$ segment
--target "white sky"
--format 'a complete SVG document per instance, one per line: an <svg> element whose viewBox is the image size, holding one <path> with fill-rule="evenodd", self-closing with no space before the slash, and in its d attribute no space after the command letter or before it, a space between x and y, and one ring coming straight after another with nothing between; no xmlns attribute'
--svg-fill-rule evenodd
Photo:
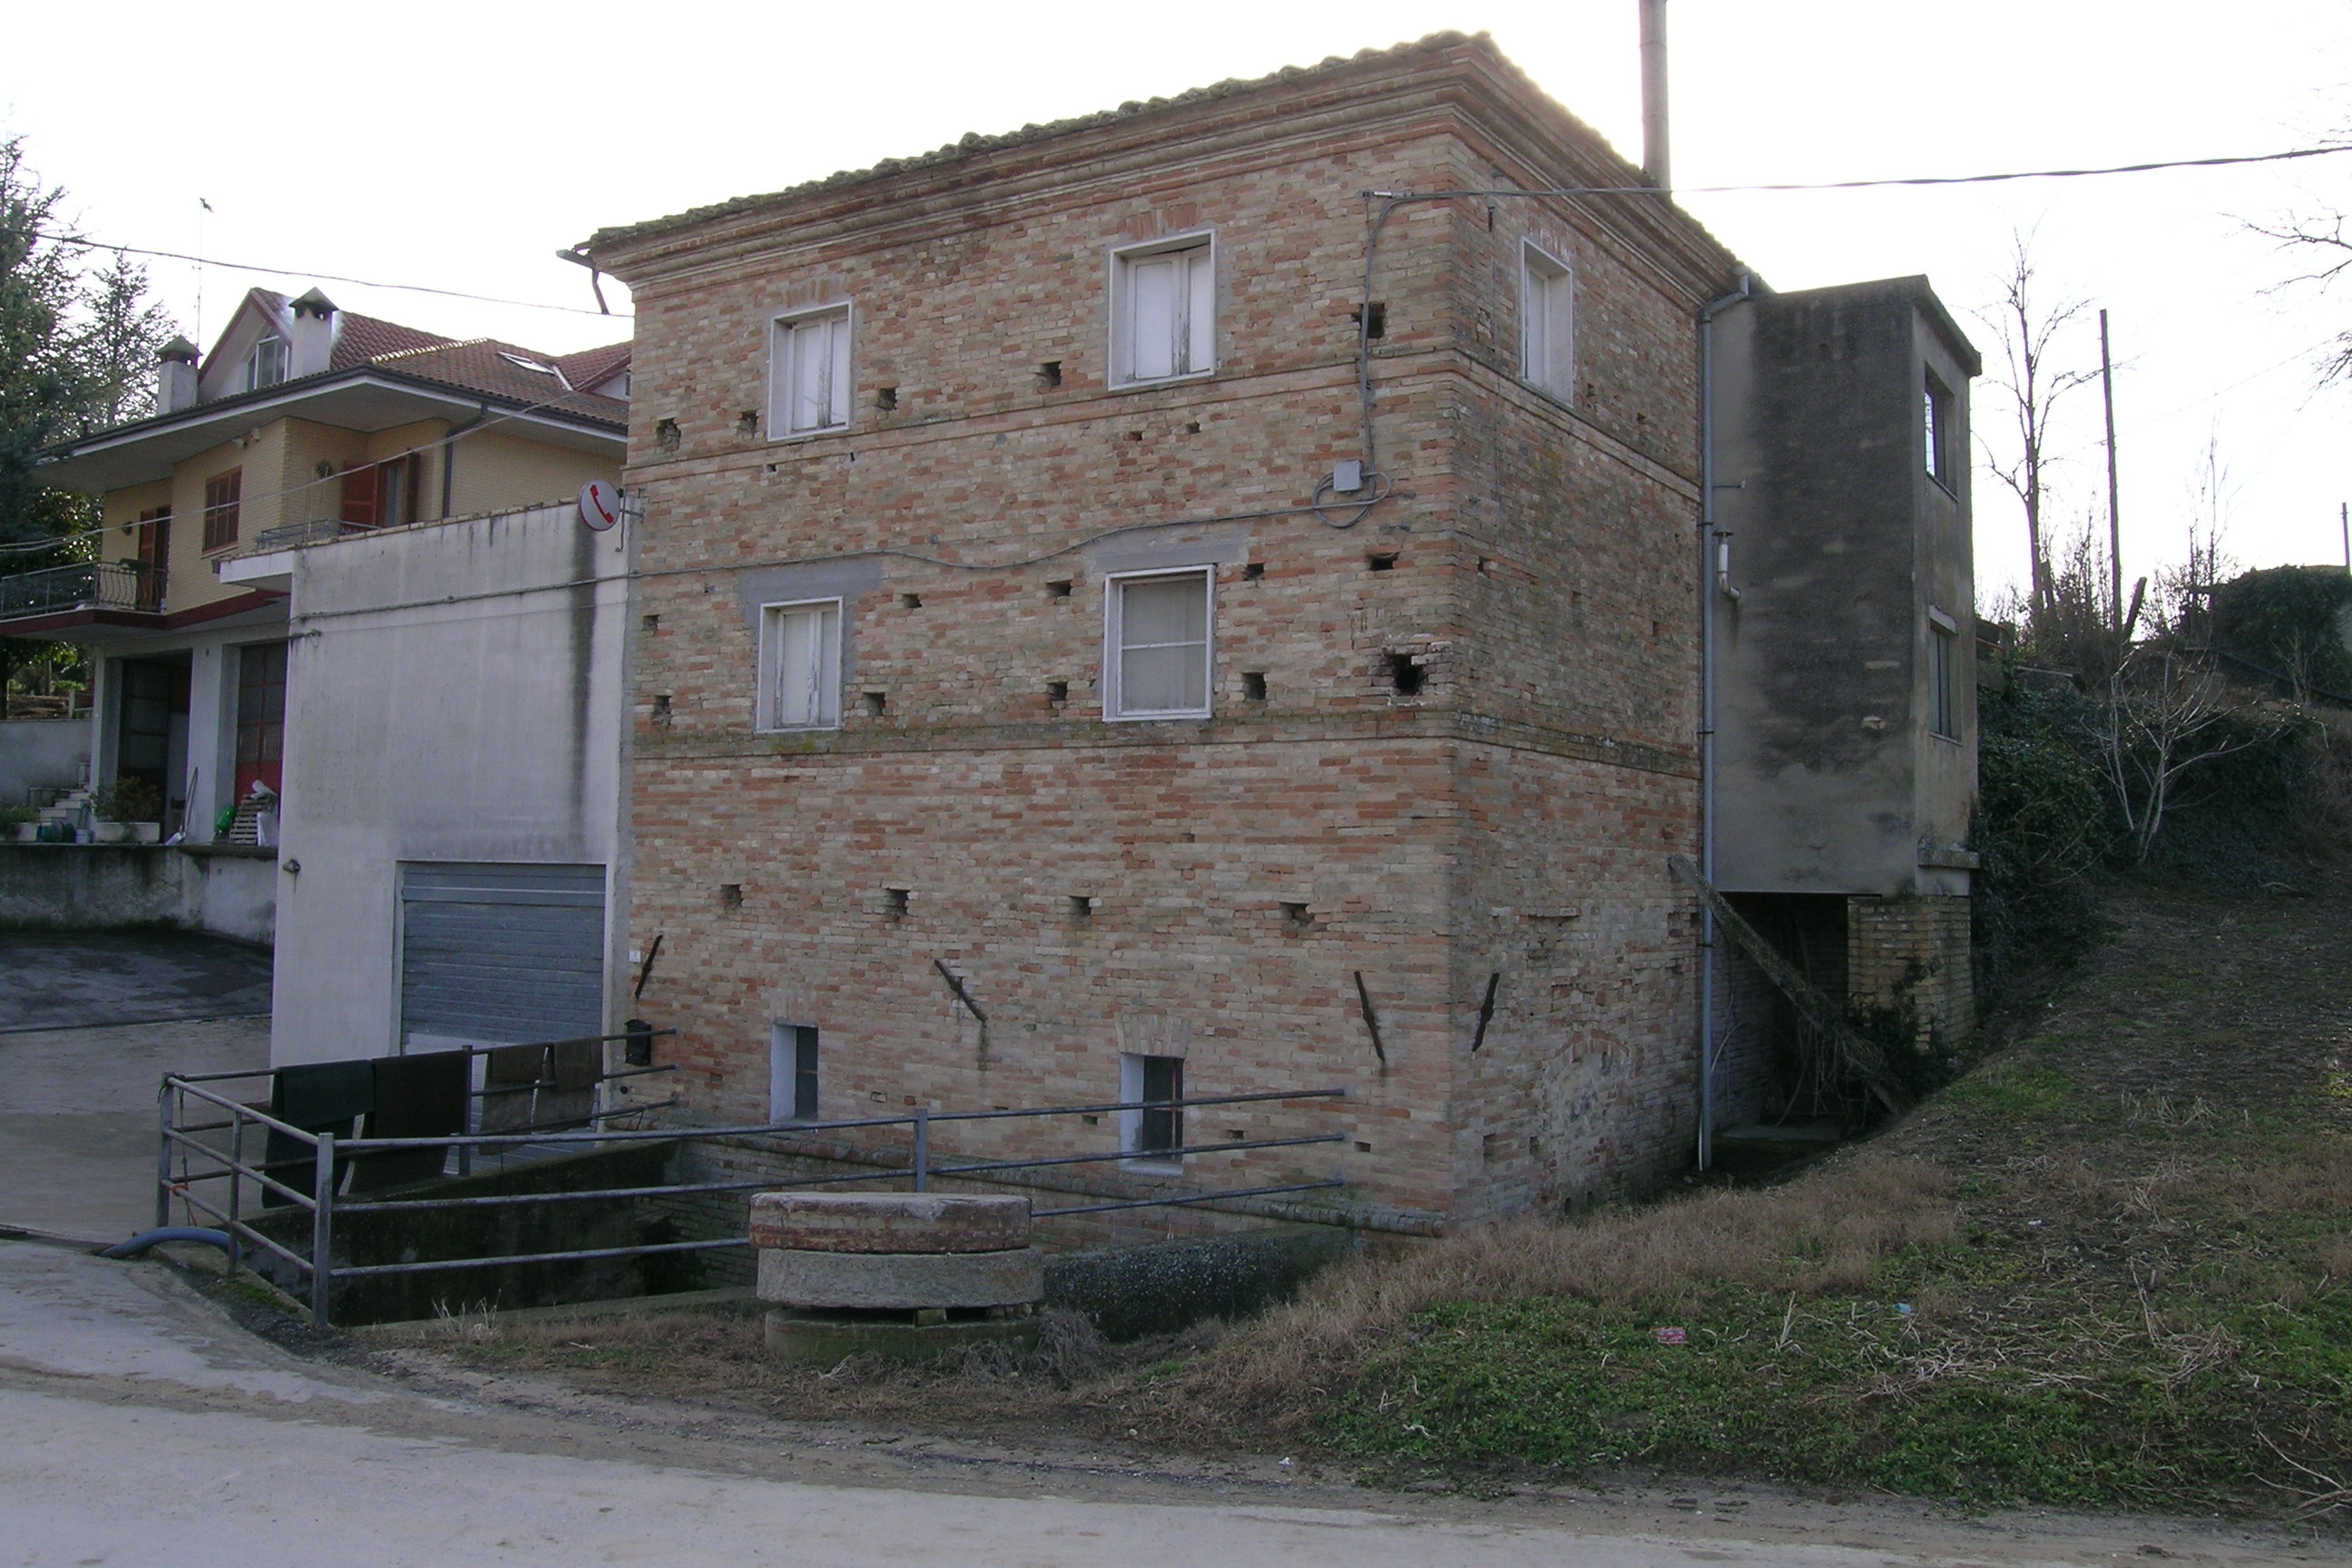
<svg viewBox="0 0 2352 1568"><path fill-rule="evenodd" d="M0 73L0 132L25 135L31 163L95 238L299 270L291 277L202 268L205 334L249 284L297 289L321 272L579 307L590 304L586 275L551 254L596 229L936 148L969 131L996 132L1453 28L1487 31L1539 85L1639 159L1636 0L1265 5L1211 0L1139 10L1131 27L1101 4L617 6L488 4L257 8L186 1L14 15ZM2352 209L2352 153L2294 164L1909 192L1685 195L1685 205L1778 289L1924 272L1994 360L1970 310L1990 301L2012 228L2032 228L2048 288L2108 308L2116 338L2126 566L2133 574L2179 558L2208 437L2217 440L2232 485L2224 551L2247 565L2339 560L2352 390L2313 391L2313 350L2352 321L2352 292L2266 291L2291 266L2237 221L2323 200ZM2273 151L2352 132L2352 5L2345 1L1989 0L1943 6L1874 0L1671 0L1677 186L1990 172ZM342 306L457 335L491 334L556 352L614 340L626 323L327 282ZM2022 531L2015 503L1979 469L1977 500L1980 593L2022 575ZM2059 510L2105 518L2095 389L2074 402ZM185 331L195 328L197 268L155 261L152 277ZM1999 416L1979 383L1979 430ZM2070 348L2095 364L2090 330Z"/></svg>

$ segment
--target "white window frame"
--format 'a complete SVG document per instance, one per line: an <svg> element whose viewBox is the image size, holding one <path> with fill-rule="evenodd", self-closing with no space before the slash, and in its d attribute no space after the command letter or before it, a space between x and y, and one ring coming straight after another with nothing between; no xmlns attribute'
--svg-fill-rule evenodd
<svg viewBox="0 0 2352 1568"><path fill-rule="evenodd" d="M1215 373L1218 350L1219 290L1216 240L1213 229L1204 229L1113 249L1109 258L1110 346L1109 357L1112 386L1146 386L1211 376ZM1136 373L1135 289L1131 275L1136 265L1180 253L1200 253L1187 267L1187 286L1181 297L1186 326L1183 367L1166 374L1143 375ZM1205 300L1207 313L1205 329L1197 314ZM1193 363L1205 356L1206 363Z"/></svg>
<svg viewBox="0 0 2352 1568"><path fill-rule="evenodd" d="M843 626L844 605L839 597L761 605L760 611L755 730L761 732L792 732L839 729L841 721ZM816 613L830 619L822 635L818 679L818 714L813 722L780 722L779 705L782 699L778 669L785 616L802 613Z"/></svg>
<svg viewBox="0 0 2352 1568"><path fill-rule="evenodd" d="M1525 380L1563 401L1573 401L1575 369L1575 272L1571 265L1529 240L1521 242L1520 298L1522 373Z"/></svg>
<svg viewBox="0 0 2352 1568"><path fill-rule="evenodd" d="M1203 565L1111 574L1106 576L1102 693L1102 716L1107 722L1211 718L1214 700L1215 640L1215 566ZM1204 584L1204 636L1202 653L1203 701L1200 707L1177 710L1128 710L1122 689L1122 622L1125 588L1133 584L1197 578Z"/></svg>
<svg viewBox="0 0 2352 1568"><path fill-rule="evenodd" d="M794 440L845 431L850 427L855 392L854 374L856 329L854 302L841 302L777 314L772 320L769 331L766 429L772 440ZM798 355L807 352L809 328L842 323L838 355L831 368L829 392L835 405L825 412L834 417L829 422L803 425L793 422L792 392Z"/></svg>
<svg viewBox="0 0 2352 1568"><path fill-rule="evenodd" d="M259 339L247 356L242 368L242 391L256 391L280 384L288 380L290 368L290 343L281 335L271 333ZM264 352L273 344L277 346L277 375L267 381L260 379Z"/></svg>

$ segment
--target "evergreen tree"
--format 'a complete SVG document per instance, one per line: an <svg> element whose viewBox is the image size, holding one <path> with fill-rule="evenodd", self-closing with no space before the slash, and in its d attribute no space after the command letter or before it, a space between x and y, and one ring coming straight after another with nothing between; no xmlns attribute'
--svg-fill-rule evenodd
<svg viewBox="0 0 2352 1568"><path fill-rule="evenodd" d="M0 578L94 556L98 509L88 498L42 485L37 467L50 446L151 413L155 352L173 333L161 307L148 299L146 271L119 252L89 268L90 248L63 216L64 190L44 185L26 164L22 138L0 139ZM5 719L8 675L47 645L0 638L0 719Z"/></svg>

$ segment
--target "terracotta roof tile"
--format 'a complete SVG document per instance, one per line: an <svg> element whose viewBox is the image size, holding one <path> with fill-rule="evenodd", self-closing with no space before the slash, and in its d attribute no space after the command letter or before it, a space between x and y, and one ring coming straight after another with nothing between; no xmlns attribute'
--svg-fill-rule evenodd
<svg viewBox="0 0 2352 1568"><path fill-rule="evenodd" d="M625 401L568 389L556 374L557 361L520 346L486 338L459 342L446 340L379 354L371 363L387 372L522 404L537 405L625 427L629 406ZM626 345L612 345L569 358L610 354L618 348L625 358Z"/></svg>

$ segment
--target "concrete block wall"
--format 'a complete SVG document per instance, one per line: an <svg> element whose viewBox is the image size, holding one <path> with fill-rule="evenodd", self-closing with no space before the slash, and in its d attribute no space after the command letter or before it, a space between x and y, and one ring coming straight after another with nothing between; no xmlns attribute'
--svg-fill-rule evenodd
<svg viewBox="0 0 2352 1568"><path fill-rule="evenodd" d="M1116 1100L1120 1052L1184 1058L1190 1095L1345 1085L1346 1102L1195 1111L1190 1142L1343 1127L1347 1142L1220 1158L1213 1185L1256 1185L1345 1172L1363 1223L1418 1230L1643 1183L1687 1159L1696 1089L1690 909L1664 864L1695 846L1693 309L1732 263L1682 220L1454 201L1400 207L1384 233L1372 288L1386 314L1372 368L1385 500L1345 530L1301 510L1334 461L1360 450L1353 312L1363 284L1366 190L1622 183L1624 169L1481 43L1459 40L895 173L603 244L599 263L631 281L638 307L631 486L647 508L641 539L628 942L666 942L639 1013L670 1026L687 1115L712 1123L766 1118L772 1025L818 1027L824 1117L922 1102L945 1110ZM1214 567L1213 718L1137 724L1101 721L1105 574L1192 563ZM1218 236L1218 370L1205 380L1127 390L1107 384L1107 276L1114 246L1206 228ZM844 718L838 731L763 735L753 727L759 605L836 595L842 600ZM854 308L852 424L845 433L773 443L763 429L769 323L779 311L847 300ZM1580 384L1565 402L1517 379L1518 240L1529 235L1579 265ZM1118 1119L942 1128L942 1153L1045 1153L1115 1146ZM1469 1049L1486 983L1500 974L1489 1039ZM987 1015L986 1031L938 973L943 963Z"/></svg>

